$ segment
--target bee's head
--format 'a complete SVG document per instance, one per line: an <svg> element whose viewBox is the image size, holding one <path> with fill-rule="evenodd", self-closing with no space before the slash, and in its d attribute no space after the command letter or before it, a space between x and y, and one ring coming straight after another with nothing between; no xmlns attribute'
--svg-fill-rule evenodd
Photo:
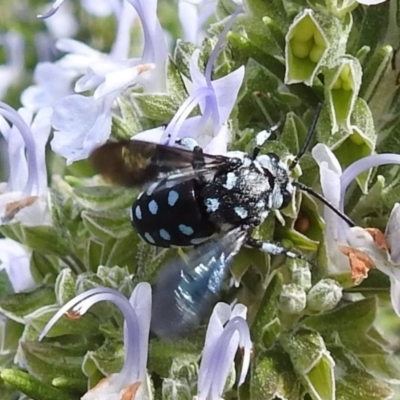
<svg viewBox="0 0 400 400"><path fill-rule="evenodd" d="M272 188L271 203L271 208L276 209L281 209L287 206L292 199L294 190L288 167L275 153L266 153L268 154L259 155L256 160L262 168L265 174L269 179Z"/></svg>

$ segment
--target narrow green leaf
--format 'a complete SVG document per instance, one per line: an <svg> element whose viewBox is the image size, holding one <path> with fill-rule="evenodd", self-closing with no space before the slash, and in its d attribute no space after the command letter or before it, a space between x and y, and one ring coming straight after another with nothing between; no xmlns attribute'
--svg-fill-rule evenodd
<svg viewBox="0 0 400 400"><path fill-rule="evenodd" d="M56 299L53 287L47 286L41 286L29 292L18 293L0 298L0 311L10 318L17 322L24 323L26 317L41 307L55 303Z"/></svg>
<svg viewBox="0 0 400 400"><path fill-rule="evenodd" d="M273 321L277 311L277 303L283 284L283 279L282 274L276 273L271 280L269 284L262 300L259 306L257 314L251 330L253 342L262 346L263 340L263 335L268 329L269 324ZM270 343L266 343L267 345Z"/></svg>
<svg viewBox="0 0 400 400"><path fill-rule="evenodd" d="M93 237L105 241L111 238L120 239L132 233L132 227L129 216L129 212L125 210L121 211L101 211L103 212L86 210L81 213L84 225Z"/></svg>
<svg viewBox="0 0 400 400"><path fill-rule="evenodd" d="M6 369L1 372L0 377L6 382L28 396L30 398L34 400L76 400L73 396L68 394L49 385L45 384L39 380L28 374L19 370L13 369Z"/></svg>
<svg viewBox="0 0 400 400"><path fill-rule="evenodd" d="M52 345L45 343L31 341L21 342L21 349L23 356L24 365L30 373L44 382L49 384L55 377L70 377L76 379L84 379L81 367L84 355L92 346L86 343L86 350L80 346L69 346L65 344L61 346L56 344Z"/></svg>
<svg viewBox="0 0 400 400"><path fill-rule="evenodd" d="M135 191L115 186L99 186L95 187L80 187L74 188L73 195L78 204L87 209L98 211L108 211L112 209L123 209L131 206L135 197Z"/></svg>

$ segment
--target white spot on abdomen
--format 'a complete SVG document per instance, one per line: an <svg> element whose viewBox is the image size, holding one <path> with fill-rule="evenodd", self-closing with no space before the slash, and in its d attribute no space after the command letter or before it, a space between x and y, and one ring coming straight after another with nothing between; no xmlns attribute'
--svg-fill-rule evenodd
<svg viewBox="0 0 400 400"><path fill-rule="evenodd" d="M193 234L194 232L193 228L189 226L182 224L181 223L178 227L181 232L185 235L189 236Z"/></svg>
<svg viewBox="0 0 400 400"><path fill-rule="evenodd" d="M169 206L174 206L177 201L179 197L179 195L177 191L171 190L168 195L168 202Z"/></svg>
<svg viewBox="0 0 400 400"><path fill-rule="evenodd" d="M144 235L144 237L149 243L154 244L155 242L152 236L147 232Z"/></svg>
<svg viewBox="0 0 400 400"><path fill-rule="evenodd" d="M138 220L141 220L142 218L142 214L139 204L137 207L136 205L135 211L135 215Z"/></svg>
<svg viewBox="0 0 400 400"><path fill-rule="evenodd" d="M156 215L158 211L158 205L156 201L155 200L151 200L148 205L149 210L151 214Z"/></svg>
<svg viewBox="0 0 400 400"><path fill-rule="evenodd" d="M169 241L171 238L170 234L169 233L169 232L164 229L160 229L159 233L161 238L167 241Z"/></svg>

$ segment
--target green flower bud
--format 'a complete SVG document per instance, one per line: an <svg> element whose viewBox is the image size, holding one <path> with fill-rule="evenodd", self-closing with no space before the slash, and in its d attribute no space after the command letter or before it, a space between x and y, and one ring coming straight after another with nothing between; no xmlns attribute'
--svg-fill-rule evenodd
<svg viewBox="0 0 400 400"><path fill-rule="evenodd" d="M339 284L339 283L332 279L323 279L311 288L307 295L307 307L312 310L317 311L325 311L333 309L338 303L342 297L342 292L343 288Z"/></svg>
<svg viewBox="0 0 400 400"><path fill-rule="evenodd" d="M325 73L325 98L327 99L328 111L330 115L331 123L331 133L336 133L341 128L349 132L352 130L350 120L361 85L362 70L359 62L356 58L349 56L345 56L338 60L336 66Z"/></svg>
<svg viewBox="0 0 400 400"><path fill-rule="evenodd" d="M355 0L325 0L325 6L329 11L331 13L336 16L341 17L350 12L355 8L356 8L359 3Z"/></svg>
<svg viewBox="0 0 400 400"><path fill-rule="evenodd" d="M307 291L308 290L312 287L311 276L311 271L306 267L298 267L292 271L292 281L300 287Z"/></svg>
<svg viewBox="0 0 400 400"><path fill-rule="evenodd" d="M60 273L57 278L55 286L55 292L57 299L58 304L64 304L73 298L76 294L75 288L76 280L75 276L69 268L64 268Z"/></svg>
<svg viewBox="0 0 400 400"><path fill-rule="evenodd" d="M392 102L398 88L398 80L400 59L399 54L394 55L394 51L392 46L386 45L378 49L371 58L364 69L363 82L360 93L364 100L367 101L379 129L384 123L386 123L390 114ZM393 69L392 62L398 67Z"/></svg>
<svg viewBox="0 0 400 400"><path fill-rule="evenodd" d="M330 68L335 65L335 61L339 56L344 54L348 34L351 27L351 16L347 16L340 20L332 16L328 19L327 17L314 13L312 9L306 9L297 15L289 29L286 38L285 54L287 63L285 77L285 83L289 84L301 82L311 86L316 75L320 71L321 67L326 67Z"/></svg>
<svg viewBox="0 0 400 400"><path fill-rule="evenodd" d="M306 305L306 293L303 288L296 284L291 283L291 284L284 285L280 294L278 305L279 308L282 312L290 314L296 314L301 313L305 309Z"/></svg>

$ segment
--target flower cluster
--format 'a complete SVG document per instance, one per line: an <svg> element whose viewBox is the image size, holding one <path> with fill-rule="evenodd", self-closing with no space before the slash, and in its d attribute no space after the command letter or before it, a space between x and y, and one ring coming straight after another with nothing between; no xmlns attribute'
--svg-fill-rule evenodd
<svg viewBox="0 0 400 400"><path fill-rule="evenodd" d="M0 256L0 391L5 398L150 400L155 399L215 400L228 399L285 399L344 400L397 398L400 370L393 333L400 328L400 253L398 247L400 218L399 142L400 110L398 45L400 34L395 2L374 1L194 0L83 0L74 2L58 0L44 4L29 3L21 14L20 5L0 4L0 13L5 13L5 29L0 35ZM265 221L250 232L249 226L222 226L221 232L192 250L160 249L143 242L132 228L132 203L139 195L134 189L112 186L92 170L93 152L105 143L120 140L130 147L144 145L141 141L179 148L184 155L201 147L208 156L197 172L192 168L151 172L155 177L172 172L160 187L169 189L184 176L197 188L215 174L206 163L223 155L244 161L243 151L280 166L282 176L270 174L267 161L250 164L267 175L271 191ZM131 160L124 150L103 160L122 179L148 183L147 195L155 191L152 178L131 176L135 164L147 166L147 157ZM156 328L161 319L177 325L186 318L197 324L171 341ZM289 204L275 211L273 204L283 204L284 195L275 183L280 180L292 190ZM160 287L171 286L169 296L158 296ZM165 300L162 316L155 305L159 297ZM158 273L166 265L176 275ZM209 210L202 206L200 214L207 220ZM119 164L128 165L129 179Z"/></svg>

